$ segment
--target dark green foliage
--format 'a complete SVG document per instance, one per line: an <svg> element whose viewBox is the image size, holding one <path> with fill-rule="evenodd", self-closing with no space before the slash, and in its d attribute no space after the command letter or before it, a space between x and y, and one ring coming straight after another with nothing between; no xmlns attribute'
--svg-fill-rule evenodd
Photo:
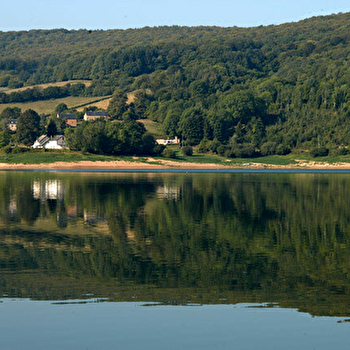
<svg viewBox="0 0 350 350"><path fill-rule="evenodd" d="M68 106L64 103L60 103L60 104L56 106L55 111L56 114L58 114L68 110Z"/></svg>
<svg viewBox="0 0 350 350"><path fill-rule="evenodd" d="M267 142L273 142L277 145L276 154L284 154L291 149L312 149L318 144L333 148L350 145L350 92L348 84L350 77L349 50L350 13L313 18L297 23L289 23L277 26L251 28L187 27L163 27L121 31L71 31L61 30L0 33L0 41L3 45L0 60L0 86L22 86L74 79L93 79L90 87L77 84L41 89L35 88L12 92L0 92L0 103L5 103L73 96L106 95L115 92L108 111L114 119L132 120L146 117L164 124L164 130L168 136L181 136L187 144L198 145L202 139L215 140L229 148L234 144L253 144L257 151ZM135 92L134 102L128 104L126 92Z"/></svg>
<svg viewBox="0 0 350 350"><path fill-rule="evenodd" d="M313 148L310 152L310 154L314 157L323 157L328 155L329 154L329 150L328 149L324 147L319 147L321 148Z"/></svg>
<svg viewBox="0 0 350 350"><path fill-rule="evenodd" d="M17 138L18 142L27 145L31 145L41 133L40 122L40 116L33 110L29 109L22 113L18 119L17 124Z"/></svg>
<svg viewBox="0 0 350 350"><path fill-rule="evenodd" d="M47 127L46 133L48 137L55 136L57 133L57 129L56 122L52 119L50 119L48 124Z"/></svg>
<svg viewBox="0 0 350 350"><path fill-rule="evenodd" d="M232 147L232 151L235 157L240 158L250 158L258 155L257 153L254 145L250 143L246 143L242 144L239 144L235 145Z"/></svg>
<svg viewBox="0 0 350 350"><path fill-rule="evenodd" d="M277 146L276 150L276 154L281 155L286 155L290 153L291 153L291 148L289 146L282 144L281 144Z"/></svg>
<svg viewBox="0 0 350 350"><path fill-rule="evenodd" d="M126 155L124 154L139 155L146 154L151 155L156 154L161 151L156 148L156 143L154 137L146 133L146 130L143 124L132 121L130 122L106 122L100 119L95 121L85 122L74 129L68 127L65 132L66 142L69 148L73 150L99 154Z"/></svg>
<svg viewBox="0 0 350 350"><path fill-rule="evenodd" d="M340 147L332 149L331 149L329 153L330 153L331 156L341 156L346 155L350 152L347 151L349 150L344 147Z"/></svg>
<svg viewBox="0 0 350 350"><path fill-rule="evenodd" d="M63 98L69 96L83 96L90 93L85 91L85 84L77 84L78 88L74 85L68 84L62 87L58 86L50 86L44 89L40 89L36 87L23 90L14 91L9 93L1 92L0 95L0 103L30 102L34 101L54 99ZM21 87L20 85L16 87ZM80 87L83 86L83 88Z"/></svg>
<svg viewBox="0 0 350 350"><path fill-rule="evenodd" d="M174 150L169 148L165 148L162 153L162 156L166 158L172 158L172 159L176 158L176 155Z"/></svg>
<svg viewBox="0 0 350 350"><path fill-rule="evenodd" d="M2 148L8 145L11 141L11 134L9 130L3 130L5 131L0 131L0 148Z"/></svg>
<svg viewBox="0 0 350 350"><path fill-rule="evenodd" d="M193 108L185 110L181 117L179 125L179 130L183 139L191 145L197 145L202 139L204 135L204 123L201 109Z"/></svg>
<svg viewBox="0 0 350 350"><path fill-rule="evenodd" d="M181 151L184 156L192 156L193 154L193 148L190 146L185 146L181 148Z"/></svg>
<svg viewBox="0 0 350 350"><path fill-rule="evenodd" d="M8 107L7 107L2 111L1 116L1 118L4 119L16 119L20 116L21 112L21 109L17 107L12 107L14 108Z"/></svg>
<svg viewBox="0 0 350 350"><path fill-rule="evenodd" d="M265 156L272 155L276 153L277 144L275 142L269 141L261 145L260 150L262 155Z"/></svg>
<svg viewBox="0 0 350 350"><path fill-rule="evenodd" d="M119 89L117 89L114 93L109 105L108 109L108 113L111 118L116 119L121 119L123 118L123 114L127 111L128 107L126 103L127 101L127 94L123 91Z"/></svg>
<svg viewBox="0 0 350 350"><path fill-rule="evenodd" d="M202 139L202 140L199 145L198 148L198 152L203 153L207 153L209 150L211 143L211 141L207 139Z"/></svg>

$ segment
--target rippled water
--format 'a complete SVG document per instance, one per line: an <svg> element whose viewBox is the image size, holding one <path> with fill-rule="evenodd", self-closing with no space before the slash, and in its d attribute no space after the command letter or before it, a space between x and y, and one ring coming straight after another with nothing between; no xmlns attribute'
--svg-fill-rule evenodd
<svg viewBox="0 0 350 350"><path fill-rule="evenodd" d="M194 346L201 346L196 332L213 333L207 344L217 340L219 348L232 348L232 342L253 329L257 336L240 343L239 349L253 349L254 342L267 350L274 340L262 335L277 325L281 331L281 339L291 344L290 335L297 331L295 342L302 342L303 335L299 329L303 319L311 328L305 349L314 344L318 348L326 349L322 336L335 337L342 346L349 346L348 338L339 334L348 331L350 312L350 174L212 173L197 174L151 173L90 173L1 172L0 177L0 298L0 328L17 329L9 320L32 318L31 329L34 338L46 317L60 323L58 317L64 317L66 324L85 324L75 338L75 347L88 331L87 322L98 332L107 327L91 315L95 312L113 324L120 321L108 318L115 312L123 312L123 318L134 319L137 336L141 343L147 341L139 332L142 316L145 323L153 319L160 328L169 326L163 333L163 343L179 332ZM8 329L5 349L20 349ZM52 328L52 339L67 332L59 326ZM133 333L129 324L120 334L129 341ZM237 307L243 303L257 303L265 308ZM240 329L238 333L231 332L225 325L231 323ZM171 326L175 314L178 319L177 331ZM85 319L85 323L74 318L76 313ZM40 310L45 318L34 317ZM158 348L151 341L148 348ZM92 303L96 299L109 302ZM145 303L156 307L141 307Z"/></svg>

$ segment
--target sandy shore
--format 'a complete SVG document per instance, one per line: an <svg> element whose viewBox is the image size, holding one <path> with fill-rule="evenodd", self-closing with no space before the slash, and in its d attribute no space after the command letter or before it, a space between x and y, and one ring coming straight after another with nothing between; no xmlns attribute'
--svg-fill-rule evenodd
<svg viewBox="0 0 350 350"><path fill-rule="evenodd" d="M16 164L0 163L0 170L42 169L83 169L120 170L124 170L143 169L147 170L158 169L220 169L350 169L350 163L334 163L330 164L325 162L321 162L300 160L296 160L297 164L283 165L277 165L257 163L247 163L234 165L232 164L227 165L210 163L202 163L180 162L165 160L156 160L149 157L148 162L139 162L135 161L131 162L127 161L100 161L60 162L40 164Z"/></svg>

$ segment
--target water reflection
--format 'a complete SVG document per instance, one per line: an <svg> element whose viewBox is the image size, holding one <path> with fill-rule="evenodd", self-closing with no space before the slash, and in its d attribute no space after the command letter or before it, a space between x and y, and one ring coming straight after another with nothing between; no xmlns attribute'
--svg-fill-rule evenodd
<svg viewBox="0 0 350 350"><path fill-rule="evenodd" d="M119 300L137 300L180 304L199 303L276 302L283 306L297 308L318 315L350 315L350 262L348 258L350 251L350 177L346 175L306 174L95 174L11 173L0 173L0 295L46 299L81 298L87 294Z"/></svg>

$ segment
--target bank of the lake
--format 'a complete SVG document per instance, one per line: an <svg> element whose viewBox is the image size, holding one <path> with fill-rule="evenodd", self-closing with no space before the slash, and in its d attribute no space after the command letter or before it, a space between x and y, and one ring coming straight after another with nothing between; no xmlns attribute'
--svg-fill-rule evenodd
<svg viewBox="0 0 350 350"><path fill-rule="evenodd" d="M42 169L108 169L112 170L153 169L201 169L205 170L218 169L350 169L350 159L337 159L327 158L320 160L309 159L302 157L291 157L275 156L247 159L228 159L216 156L201 155L189 157L181 157L174 159L168 159L160 157L117 157L93 155L50 154L49 153L37 154L21 154L9 157L0 157L0 170Z"/></svg>

